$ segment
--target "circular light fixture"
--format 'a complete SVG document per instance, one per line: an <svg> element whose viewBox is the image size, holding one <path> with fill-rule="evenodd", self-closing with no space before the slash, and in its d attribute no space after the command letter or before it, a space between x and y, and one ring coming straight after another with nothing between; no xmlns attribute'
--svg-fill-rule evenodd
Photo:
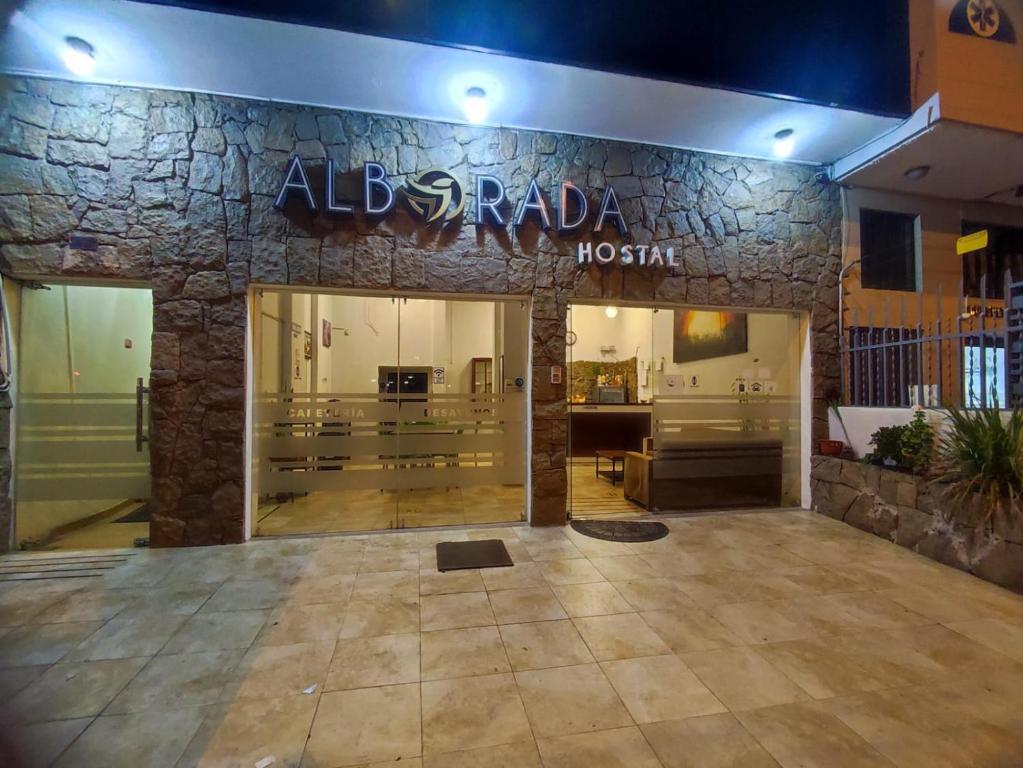
<svg viewBox="0 0 1023 768"><path fill-rule="evenodd" d="M781 158L786 158L790 156L794 148L794 130L789 128L777 131L774 135L774 140L773 151L775 156Z"/></svg>
<svg viewBox="0 0 1023 768"><path fill-rule="evenodd" d="M608 318L612 319L618 316L618 308L614 306L607 306L605 309L605 314Z"/></svg>
<svg viewBox="0 0 1023 768"><path fill-rule="evenodd" d="M95 64L94 47L82 38L69 36L64 39L65 44L62 54L62 60L69 71L78 76L87 76L92 74Z"/></svg>
<svg viewBox="0 0 1023 768"><path fill-rule="evenodd" d="M930 165L921 165L919 166L911 167L904 172L904 176L908 179L915 181L926 177L931 169Z"/></svg>
<svg viewBox="0 0 1023 768"><path fill-rule="evenodd" d="M466 90L463 106L463 110L468 121L473 124L478 124L483 122L486 118L488 110L486 91L482 88L477 86L473 86Z"/></svg>

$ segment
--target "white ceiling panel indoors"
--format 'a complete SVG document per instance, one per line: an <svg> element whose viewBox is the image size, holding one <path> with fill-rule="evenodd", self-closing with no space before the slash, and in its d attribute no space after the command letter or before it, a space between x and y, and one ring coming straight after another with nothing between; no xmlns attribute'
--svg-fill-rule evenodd
<svg viewBox="0 0 1023 768"><path fill-rule="evenodd" d="M64 37L77 35L95 49L95 68L88 81L200 91L466 123L463 100L469 87L486 90L487 114L483 124L561 132L764 158L773 157L774 133L784 129L794 130L793 161L826 165L897 127L899 119L783 99L626 76L461 49L433 46L332 30L116 0L30 0L13 16L0 45L0 68L7 72L74 79L61 61Z"/></svg>

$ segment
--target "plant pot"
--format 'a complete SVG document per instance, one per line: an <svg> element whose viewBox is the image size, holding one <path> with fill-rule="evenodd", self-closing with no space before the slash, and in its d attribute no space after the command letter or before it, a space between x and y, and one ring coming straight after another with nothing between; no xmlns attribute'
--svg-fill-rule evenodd
<svg viewBox="0 0 1023 768"><path fill-rule="evenodd" d="M841 441L828 439L819 441L819 454L823 456L832 457L838 457L844 452L845 444Z"/></svg>

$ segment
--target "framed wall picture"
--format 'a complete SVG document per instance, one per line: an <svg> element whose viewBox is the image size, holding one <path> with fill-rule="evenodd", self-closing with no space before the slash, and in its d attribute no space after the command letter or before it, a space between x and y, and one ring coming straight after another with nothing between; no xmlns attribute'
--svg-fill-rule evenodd
<svg viewBox="0 0 1023 768"><path fill-rule="evenodd" d="M312 359L312 345L313 339L311 331L305 331L303 343L304 357L308 360Z"/></svg>
<svg viewBox="0 0 1023 768"><path fill-rule="evenodd" d="M748 351L748 340L747 317L746 313L713 311L683 310L675 310L673 330L673 363L684 363L744 353Z"/></svg>
<svg viewBox="0 0 1023 768"><path fill-rule="evenodd" d="M321 322L321 343L324 348L330 348L332 341L332 326L330 321L324 318Z"/></svg>

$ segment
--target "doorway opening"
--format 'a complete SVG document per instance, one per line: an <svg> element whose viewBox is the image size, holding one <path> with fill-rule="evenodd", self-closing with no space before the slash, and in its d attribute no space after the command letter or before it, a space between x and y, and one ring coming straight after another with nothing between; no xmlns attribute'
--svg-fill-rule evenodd
<svg viewBox="0 0 1023 768"><path fill-rule="evenodd" d="M15 546L22 549L65 550L142 546L148 544L150 487L148 385L150 376L153 305L150 288L49 284L11 284L6 292L18 355L15 376Z"/></svg>
<svg viewBox="0 0 1023 768"><path fill-rule="evenodd" d="M572 518L632 518L656 514L726 508L799 506L802 494L800 380L804 319L797 313L575 303L569 307L567 349L569 507Z"/></svg>
<svg viewBox="0 0 1023 768"><path fill-rule="evenodd" d="M255 536L517 522L525 519L528 352L528 304L522 300L406 297L309 293L263 289L254 292L253 511Z"/></svg>

